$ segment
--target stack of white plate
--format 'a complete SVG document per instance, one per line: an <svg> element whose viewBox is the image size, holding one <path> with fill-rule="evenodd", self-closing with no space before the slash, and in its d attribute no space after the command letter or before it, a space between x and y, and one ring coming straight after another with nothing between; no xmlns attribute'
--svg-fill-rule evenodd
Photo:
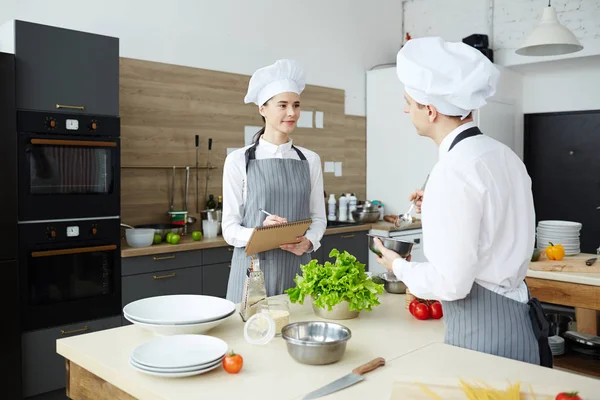
<svg viewBox="0 0 600 400"><path fill-rule="evenodd" d="M551 244L560 244L564 247L566 255L575 255L580 253L580 231L582 227L581 223L577 222L554 220L548 220L544 221L539 221L537 229L537 247L542 250Z"/></svg>
<svg viewBox="0 0 600 400"><path fill-rule="evenodd" d="M178 378L201 374L217 368L226 354L228 347L224 341L214 337L202 335L173 335L154 339L135 348L130 357L130 365L138 371L150 375L168 378Z"/></svg>
<svg viewBox="0 0 600 400"><path fill-rule="evenodd" d="M548 339L552 354L555 355L563 355L565 351L565 340L560 336L554 335L556 336L550 336Z"/></svg>
<svg viewBox="0 0 600 400"><path fill-rule="evenodd" d="M123 309L124 317L131 322L136 325L160 335L197 334L204 333L222 323L235 312L236 307L233 302L218 297L198 295L166 295L141 299L128 304Z"/></svg>

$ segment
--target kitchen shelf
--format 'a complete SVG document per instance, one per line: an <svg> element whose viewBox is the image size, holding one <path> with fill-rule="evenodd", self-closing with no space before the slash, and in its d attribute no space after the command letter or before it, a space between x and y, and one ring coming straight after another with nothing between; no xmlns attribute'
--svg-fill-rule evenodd
<svg viewBox="0 0 600 400"><path fill-rule="evenodd" d="M121 166L122 169L172 169L175 167L175 169L186 169L187 166L191 169L195 169L197 167L194 165L184 166L172 166L174 165L166 166L168 165L163 166L159 165L153 166L138 166L129 165L125 166ZM217 167L213 166L209 167L205 166L198 166L198 169L217 169Z"/></svg>

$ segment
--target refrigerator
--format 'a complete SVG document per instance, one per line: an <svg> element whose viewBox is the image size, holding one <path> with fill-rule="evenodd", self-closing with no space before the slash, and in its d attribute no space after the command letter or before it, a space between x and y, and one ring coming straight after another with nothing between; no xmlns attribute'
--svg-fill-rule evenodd
<svg viewBox="0 0 600 400"><path fill-rule="evenodd" d="M3 316L3 326L0 330L0 343L4 344L2 360L8 367L1 377L2 397L12 399L22 399L21 376L21 339L18 260L17 217L18 213L17 184L17 147L15 81L15 55L7 53L0 53L0 230L0 275L3 284L0 290L0 304Z"/></svg>

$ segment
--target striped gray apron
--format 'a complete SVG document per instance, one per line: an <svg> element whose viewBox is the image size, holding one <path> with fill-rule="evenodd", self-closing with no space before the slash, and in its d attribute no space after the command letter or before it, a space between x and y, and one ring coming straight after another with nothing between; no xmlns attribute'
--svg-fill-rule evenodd
<svg viewBox="0 0 600 400"><path fill-rule="evenodd" d="M527 304L517 301L489 290L478 284L474 283L470 293L464 299L442 302L446 326L445 343L456 346L538 365L552 366L552 358L547 339L548 330L542 327L545 323L545 317L537 299L531 299ZM477 127L468 129L457 136L451 145L449 151L458 143L467 138L481 134Z"/></svg>
<svg viewBox="0 0 600 400"><path fill-rule="evenodd" d="M311 185L309 164L304 155L300 150L292 146L301 160L272 158L256 160L255 154L258 142L246 151L247 195L244 207L242 225L251 228L262 226L266 215L259 211L260 207L270 213L285 218L290 222L310 218L310 199ZM279 249L259 253L260 267L264 274L267 296L282 294L287 289L294 286L294 277L301 272L300 265L308 263L311 258L310 253L306 253L301 256L297 256L290 252ZM236 247L233 254L226 298L235 303L239 303L242 297L243 287L247 269L250 264L250 258L246 256L244 247Z"/></svg>

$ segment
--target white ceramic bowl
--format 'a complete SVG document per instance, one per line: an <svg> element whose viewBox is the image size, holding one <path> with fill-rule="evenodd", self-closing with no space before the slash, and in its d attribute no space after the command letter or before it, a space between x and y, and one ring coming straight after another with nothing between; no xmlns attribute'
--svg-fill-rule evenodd
<svg viewBox="0 0 600 400"><path fill-rule="evenodd" d="M154 229L137 228L135 229L126 229L126 240L128 245L132 247L147 247L152 245L154 237Z"/></svg>
<svg viewBox="0 0 600 400"><path fill-rule="evenodd" d="M186 334L203 334L216 327L231 317L232 314L218 320L203 323L180 325L171 325L149 324L137 321L126 314L124 314L124 318L141 328L160 336L166 336Z"/></svg>

